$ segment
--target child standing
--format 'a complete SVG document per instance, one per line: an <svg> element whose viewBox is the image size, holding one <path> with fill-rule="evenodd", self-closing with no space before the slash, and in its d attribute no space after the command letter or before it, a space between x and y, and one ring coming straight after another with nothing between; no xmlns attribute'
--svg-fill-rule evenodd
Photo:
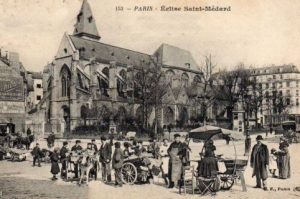
<svg viewBox="0 0 300 199"><path fill-rule="evenodd" d="M116 142L115 145L115 149L112 160L112 166L115 171L115 185L121 187L123 183L122 184L121 175L121 169L123 162L123 160L124 158L122 149L120 147L120 142Z"/></svg>
<svg viewBox="0 0 300 199"><path fill-rule="evenodd" d="M275 173L277 169L277 162L276 149L272 148L271 151L271 153L269 157L269 171L272 175L272 177L277 177L275 174Z"/></svg>
<svg viewBox="0 0 300 199"><path fill-rule="evenodd" d="M60 168L58 163L59 159L59 148L55 148L53 153L50 155L51 165L51 172L53 175L52 181L53 180L57 180L57 179L56 175L60 172Z"/></svg>

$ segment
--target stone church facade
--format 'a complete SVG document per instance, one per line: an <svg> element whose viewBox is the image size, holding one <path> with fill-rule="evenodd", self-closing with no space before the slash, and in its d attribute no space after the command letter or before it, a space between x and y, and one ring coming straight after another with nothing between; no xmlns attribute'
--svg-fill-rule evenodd
<svg viewBox="0 0 300 199"><path fill-rule="evenodd" d="M164 96L163 103L158 116L160 125L175 124L180 120L187 124L190 122L190 118L198 114L199 108L196 104L196 100L189 94L189 90L193 90L201 88L202 73L199 67L189 51L178 48L167 44L163 44L152 54L147 54L107 44L100 42L100 37L88 2L84 0L78 16L73 35L64 34L54 60L44 68L43 75L43 82L44 96L39 105L39 109L38 113L39 117L44 117L45 132L52 132L62 136L66 136L79 126L86 125L95 125L107 122L112 123L113 119L117 127L121 124L125 122L127 117L133 117L138 118L141 113L141 104L135 99L132 78L136 74L135 68L145 63L151 65L154 55L165 76L168 85L167 92ZM152 124L155 116L152 110L149 114L149 123Z"/></svg>

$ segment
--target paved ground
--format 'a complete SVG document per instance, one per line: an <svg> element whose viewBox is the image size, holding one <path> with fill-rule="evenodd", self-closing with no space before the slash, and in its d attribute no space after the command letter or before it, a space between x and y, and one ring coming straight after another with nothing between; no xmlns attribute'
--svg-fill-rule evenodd
<svg viewBox="0 0 300 199"><path fill-rule="evenodd" d="M91 182L89 186L79 186L75 183L68 182L68 183L59 180L55 182L51 181L50 164L45 164L41 167L32 167L30 157L26 162L14 162L4 161L0 162L0 186L2 198L9 199L53 198L80 199L108 199L120 198L141 199L139 198L148 199L153 198L157 199L190 198L198 198L199 194L194 196L190 195L183 196L178 194L177 189L166 189L163 185L161 179L156 179L154 184L126 186L119 188L102 183L98 181ZM248 166L245 173L247 192L243 192L239 182L233 186L230 191L218 192L215 198L270 198L274 199L279 198L300 198L300 192L294 190L295 187L300 187L300 155L299 157L300 144L294 144L290 146L290 150L292 157L292 179L283 180L272 178L268 178L268 186L273 190L266 192L260 189L251 188L255 185L255 179L251 177L252 169ZM228 147L224 140L215 142L217 149L217 154L224 154L225 157L234 157L234 148L231 143ZM201 148L201 144L191 143L191 147L193 152L192 156L193 160L198 158L198 154ZM248 159L243 155L244 151L242 141L236 143L236 149L238 157ZM277 138L273 138L266 142L269 148L278 148ZM220 169L226 169L221 164ZM211 198L211 196L206 196L202 198ZM254 144L254 136L251 143Z"/></svg>

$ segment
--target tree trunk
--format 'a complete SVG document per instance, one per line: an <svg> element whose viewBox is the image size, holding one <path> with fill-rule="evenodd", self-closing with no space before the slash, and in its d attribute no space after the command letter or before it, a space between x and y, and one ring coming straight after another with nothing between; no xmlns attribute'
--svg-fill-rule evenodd
<svg viewBox="0 0 300 199"><path fill-rule="evenodd" d="M258 125L258 110L255 110L255 126L257 129Z"/></svg>

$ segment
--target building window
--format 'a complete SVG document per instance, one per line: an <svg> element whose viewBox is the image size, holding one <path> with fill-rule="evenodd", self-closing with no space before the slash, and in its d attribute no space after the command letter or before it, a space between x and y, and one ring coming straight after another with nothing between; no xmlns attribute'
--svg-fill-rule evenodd
<svg viewBox="0 0 300 199"><path fill-rule="evenodd" d="M283 79L283 75L281 73L280 78L281 79Z"/></svg>
<svg viewBox="0 0 300 199"><path fill-rule="evenodd" d="M279 86L277 87L282 88L282 82L279 82L278 84Z"/></svg>
<svg viewBox="0 0 300 199"><path fill-rule="evenodd" d="M288 97L286 100L287 105L290 105L290 99Z"/></svg>
<svg viewBox="0 0 300 199"><path fill-rule="evenodd" d="M90 24L93 20L93 16L90 16L88 19L88 20Z"/></svg>
<svg viewBox="0 0 300 199"><path fill-rule="evenodd" d="M274 90L276 86L275 83L272 83L272 87Z"/></svg>
<svg viewBox="0 0 300 199"><path fill-rule="evenodd" d="M273 79L276 79L276 75L273 75Z"/></svg>
<svg viewBox="0 0 300 199"><path fill-rule="evenodd" d="M82 78L80 73L77 73L79 85L81 89L82 88L83 90L84 87Z"/></svg>
<svg viewBox="0 0 300 199"><path fill-rule="evenodd" d="M77 22L79 23L81 20L81 18L83 14L81 11L77 16Z"/></svg>
<svg viewBox="0 0 300 199"><path fill-rule="evenodd" d="M300 99L296 98L296 106L299 106L299 100Z"/></svg>
<svg viewBox="0 0 300 199"><path fill-rule="evenodd" d="M109 87L109 83L108 80L104 79L106 78L100 77L98 75L98 81L100 92L101 94L108 97L109 96L108 91Z"/></svg>
<svg viewBox="0 0 300 199"><path fill-rule="evenodd" d="M37 95L36 98L36 100L41 100L41 96L39 95Z"/></svg>
<svg viewBox="0 0 300 199"><path fill-rule="evenodd" d="M171 87L172 89L173 85L173 79L175 75L175 74L172 70L168 70L166 73L166 79L169 84Z"/></svg>
<svg viewBox="0 0 300 199"><path fill-rule="evenodd" d="M290 90L286 90L286 94L289 95L290 95Z"/></svg>
<svg viewBox="0 0 300 199"><path fill-rule="evenodd" d="M268 89L269 88L269 84L267 82L266 84L266 88Z"/></svg>
<svg viewBox="0 0 300 199"><path fill-rule="evenodd" d="M299 81L296 81L296 87L299 87Z"/></svg>
<svg viewBox="0 0 300 199"><path fill-rule="evenodd" d="M185 73L183 73L181 78L182 86L182 87L186 88L188 86L189 80L189 76Z"/></svg>
<svg viewBox="0 0 300 199"><path fill-rule="evenodd" d="M299 94L299 90L296 90L296 95L298 98Z"/></svg>
<svg viewBox="0 0 300 199"><path fill-rule="evenodd" d="M270 97L269 96L269 92L267 90L265 94L266 98Z"/></svg>
<svg viewBox="0 0 300 199"><path fill-rule="evenodd" d="M191 64L189 63L185 63L185 65L187 68L191 68Z"/></svg>
<svg viewBox="0 0 300 199"><path fill-rule="evenodd" d="M61 71L61 74L62 94L63 97L68 96L70 96L70 76L71 78L70 72L67 67L68 66L64 66Z"/></svg>
<svg viewBox="0 0 300 199"><path fill-rule="evenodd" d="M290 87L290 82L288 80L286 83L286 87Z"/></svg>
<svg viewBox="0 0 300 199"><path fill-rule="evenodd" d="M41 84L37 84L36 87L38 88L42 88L42 85Z"/></svg>
<svg viewBox="0 0 300 199"><path fill-rule="evenodd" d="M119 74L118 78L117 79L117 89L119 96L124 97L125 97L126 89L126 82L127 74L125 70L123 69L122 69Z"/></svg>
<svg viewBox="0 0 300 199"><path fill-rule="evenodd" d="M283 94L282 90L280 90L279 93L280 96L284 95Z"/></svg>

